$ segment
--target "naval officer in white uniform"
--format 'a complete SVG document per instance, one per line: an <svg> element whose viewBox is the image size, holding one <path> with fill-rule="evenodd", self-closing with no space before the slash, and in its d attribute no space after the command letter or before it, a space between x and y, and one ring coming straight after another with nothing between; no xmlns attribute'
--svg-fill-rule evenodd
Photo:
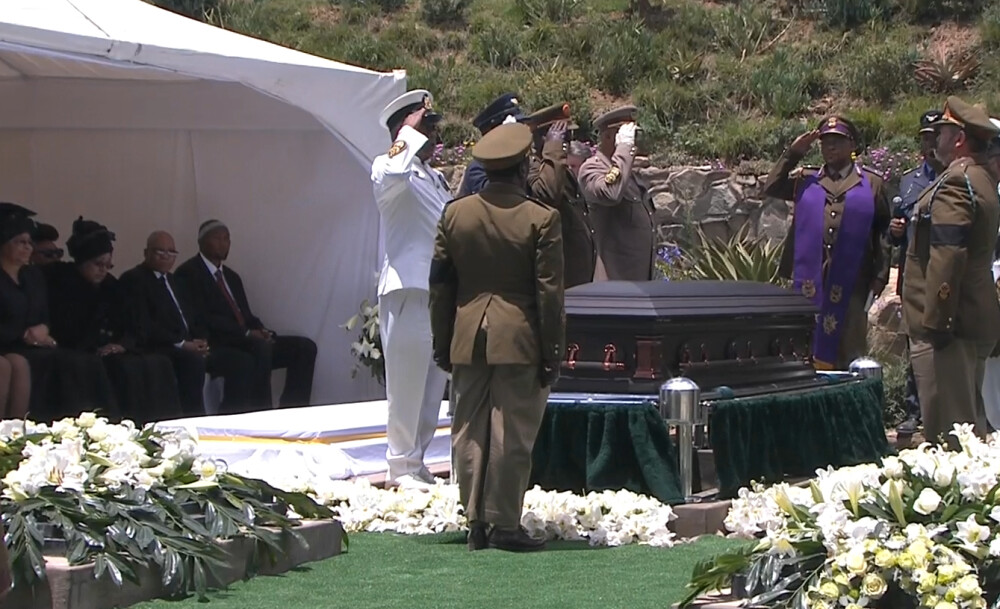
<svg viewBox="0 0 1000 609"><path fill-rule="evenodd" d="M374 160L371 175L385 247L385 255L378 286L380 329L385 361L385 377L388 406L387 437L387 485L420 486L433 483L435 479L424 464L424 454L434 434L448 376L433 363L429 305L429 272L437 226L445 205L452 198L446 181L441 173L429 166L428 161L439 139L438 128L442 116L432 111L432 96L427 90L413 90L393 100L381 113L380 122L388 131L392 143L387 152Z"/></svg>

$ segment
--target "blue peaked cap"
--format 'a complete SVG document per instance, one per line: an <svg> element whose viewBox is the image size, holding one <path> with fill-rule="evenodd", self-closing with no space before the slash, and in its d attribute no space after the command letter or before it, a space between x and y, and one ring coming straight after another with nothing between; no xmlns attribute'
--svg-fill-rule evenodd
<svg viewBox="0 0 1000 609"><path fill-rule="evenodd" d="M473 120L473 124L483 135L503 122L509 116L513 116L521 123L526 117L520 106L520 102L516 93L505 93L494 100L478 115Z"/></svg>

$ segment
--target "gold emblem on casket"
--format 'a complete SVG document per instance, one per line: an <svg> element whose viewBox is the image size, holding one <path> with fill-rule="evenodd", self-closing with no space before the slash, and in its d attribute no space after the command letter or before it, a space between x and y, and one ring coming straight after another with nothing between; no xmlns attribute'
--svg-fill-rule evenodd
<svg viewBox="0 0 1000 609"><path fill-rule="evenodd" d="M802 293L805 297L810 299L814 297L816 293L816 288L815 283L811 280L805 280L802 284L801 289Z"/></svg>
<svg viewBox="0 0 1000 609"><path fill-rule="evenodd" d="M830 301L835 304L839 303L842 300L843 292L842 286L838 285L832 285L830 292Z"/></svg>
<svg viewBox="0 0 1000 609"><path fill-rule="evenodd" d="M946 283L942 283L939 289L938 294L940 300L947 300L950 296L950 284Z"/></svg>
<svg viewBox="0 0 1000 609"><path fill-rule="evenodd" d="M823 328L824 332L828 335L832 335L836 331L838 323L837 320L833 314L826 314L823 319Z"/></svg>
<svg viewBox="0 0 1000 609"><path fill-rule="evenodd" d="M393 143L388 152L388 156L391 158L397 155L403 151L406 147L406 141L398 140Z"/></svg>
<svg viewBox="0 0 1000 609"><path fill-rule="evenodd" d="M612 167L607 173L605 177L605 181L608 185L617 183L621 177L621 173L618 167Z"/></svg>

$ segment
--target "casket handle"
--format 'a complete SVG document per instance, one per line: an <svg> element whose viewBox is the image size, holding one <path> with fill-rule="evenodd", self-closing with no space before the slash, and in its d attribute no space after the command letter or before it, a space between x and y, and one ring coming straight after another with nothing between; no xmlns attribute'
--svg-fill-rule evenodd
<svg viewBox="0 0 1000 609"><path fill-rule="evenodd" d="M798 352L797 352L795 343L794 338L789 338L789 345L791 348L791 354L794 358L798 358L799 357Z"/></svg>
<svg viewBox="0 0 1000 609"><path fill-rule="evenodd" d="M623 370L626 365L622 362L615 361L615 356L617 352L617 347L613 344L609 343L604 347L605 358L604 356L603 366L606 371L615 370Z"/></svg>
<svg viewBox="0 0 1000 609"><path fill-rule="evenodd" d="M580 350L580 346L576 343L572 343L567 346L567 356L566 367L571 370L575 369L577 357Z"/></svg>
<svg viewBox="0 0 1000 609"><path fill-rule="evenodd" d="M704 343L703 342L700 346L701 350L702 362L704 363L708 363L709 359L708 352Z"/></svg>
<svg viewBox="0 0 1000 609"><path fill-rule="evenodd" d="M753 348L752 341L748 340L746 344L748 357L752 364L757 365L757 359L753 352Z"/></svg>
<svg viewBox="0 0 1000 609"><path fill-rule="evenodd" d="M691 354L689 349L685 344L681 358L681 364L687 364L691 363Z"/></svg>

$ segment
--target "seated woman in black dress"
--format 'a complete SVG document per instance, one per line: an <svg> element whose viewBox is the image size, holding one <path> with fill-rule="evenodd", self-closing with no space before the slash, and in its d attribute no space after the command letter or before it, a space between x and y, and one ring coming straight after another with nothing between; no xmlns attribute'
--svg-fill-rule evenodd
<svg viewBox="0 0 1000 609"><path fill-rule="evenodd" d="M165 355L137 353L135 337L130 335L126 309L116 278L111 273L114 234L101 224L79 218L73 225L73 233L66 243L67 250L74 263L58 262L46 266L50 307L51 333L63 348L100 356L113 386L122 415L140 423L181 416L177 385L171 362Z"/></svg>
<svg viewBox="0 0 1000 609"><path fill-rule="evenodd" d="M49 332L48 303L45 278L39 268L28 265L31 253L31 234L34 229L33 212L12 204L2 204L0 208L0 292L0 353L22 355L29 364L31 381L29 415L32 419L43 421L76 415L83 411L94 410L113 417L117 410L110 382L99 357L60 348Z"/></svg>
<svg viewBox="0 0 1000 609"><path fill-rule="evenodd" d="M31 374L28 360L19 352L29 343L50 341L44 326L39 326L40 318L28 316L32 303L44 299L44 291L39 295L39 287L44 287L35 273L29 273L27 284L21 281L20 274L32 252L32 241L28 233L35 224L30 218L33 213L12 203L0 203L0 267L3 271L0 275L0 368L0 419L24 418L28 411L31 391ZM1 297L7 292L11 293L11 298Z"/></svg>

